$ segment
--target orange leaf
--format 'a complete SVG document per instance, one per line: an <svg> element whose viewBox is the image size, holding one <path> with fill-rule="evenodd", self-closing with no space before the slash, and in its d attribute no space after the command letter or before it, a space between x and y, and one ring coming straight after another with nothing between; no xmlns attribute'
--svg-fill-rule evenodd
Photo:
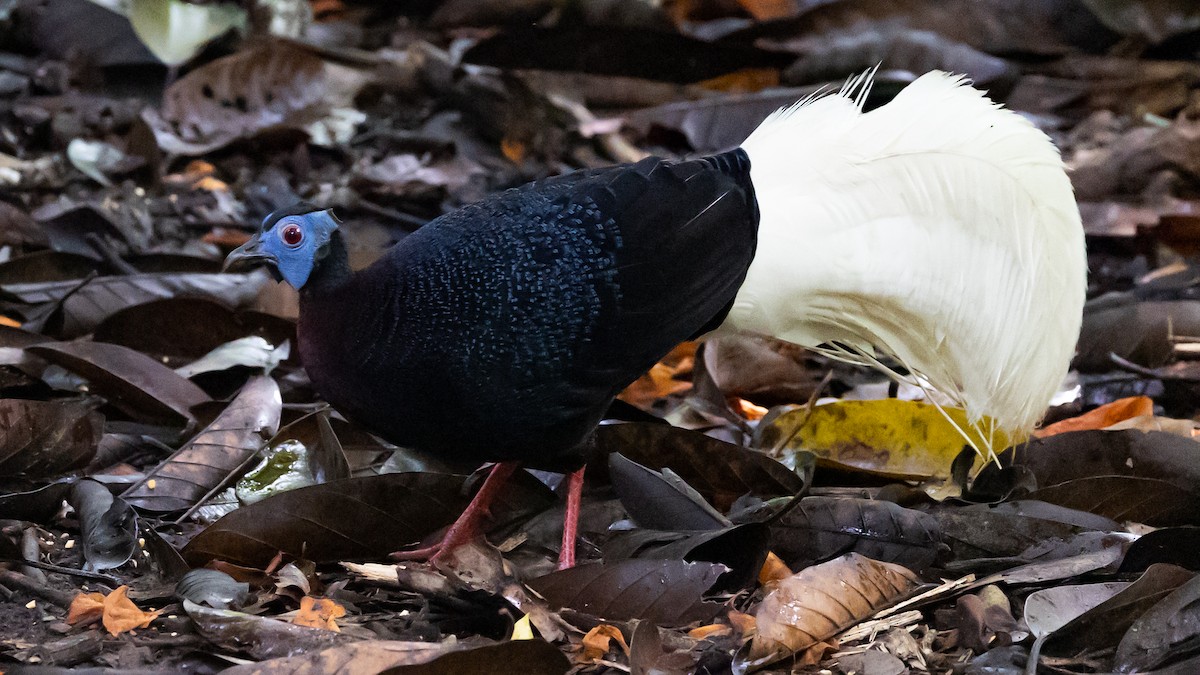
<svg viewBox="0 0 1200 675"><path fill-rule="evenodd" d="M648 408L658 399L688 390L691 386L690 381L678 379L689 374L694 366L694 358L697 345L693 342L684 342L674 348L670 353L621 393L618 398L632 405L643 408Z"/></svg>
<svg viewBox="0 0 1200 675"><path fill-rule="evenodd" d="M755 404L744 399L736 398L736 405L732 408L741 414L745 418L752 421L761 420L769 411L769 409Z"/></svg>
<svg viewBox="0 0 1200 675"><path fill-rule="evenodd" d="M346 609L334 601L326 598L314 598L309 595L301 599L301 608L291 623L298 625L325 629L340 632L336 619L346 615Z"/></svg>
<svg viewBox="0 0 1200 675"><path fill-rule="evenodd" d="M788 578L793 574L789 567L777 556L772 552L768 552L768 555L758 575L759 583L765 585L774 581L779 581Z"/></svg>
<svg viewBox="0 0 1200 675"><path fill-rule="evenodd" d="M501 140L501 151L505 157L515 164L521 164L526 155L527 149L524 143L507 137Z"/></svg>
<svg viewBox="0 0 1200 675"><path fill-rule="evenodd" d="M598 660L607 654L611 646L611 641L615 639L627 656L629 652L628 644L620 631L614 626L606 624L601 624L592 628L582 639L583 651L582 655L585 660L592 661Z"/></svg>
<svg viewBox="0 0 1200 675"><path fill-rule="evenodd" d="M792 0L738 0L739 4L755 19L759 21L788 17L797 14L797 4Z"/></svg>
<svg viewBox="0 0 1200 675"><path fill-rule="evenodd" d="M104 601L104 595L98 592L86 593L81 592L74 597L68 610L67 623L73 625L80 623L90 623L100 619L103 615Z"/></svg>
<svg viewBox="0 0 1200 675"><path fill-rule="evenodd" d="M146 612L139 609L126 595L128 586L120 586L103 599L103 624L112 637L139 628L147 628L161 614L161 610Z"/></svg>
<svg viewBox="0 0 1200 675"><path fill-rule="evenodd" d="M1066 432L1073 431L1102 429L1132 418L1153 414L1153 401L1147 396L1137 396L1117 400L1106 404L1084 414L1057 422L1034 432L1035 437L1043 438Z"/></svg>
<svg viewBox="0 0 1200 675"><path fill-rule="evenodd" d="M727 624L708 624L710 625L701 626L691 630L687 633L688 637L699 640L711 637L720 637L732 634L732 627Z"/></svg>
<svg viewBox="0 0 1200 675"><path fill-rule="evenodd" d="M707 89L732 93L752 93L768 88L780 86L780 74L778 70L771 68L747 68L699 82L699 86Z"/></svg>
<svg viewBox="0 0 1200 675"><path fill-rule="evenodd" d="M21 323L17 321L6 316L0 315L0 325L3 325L11 327L20 327Z"/></svg>

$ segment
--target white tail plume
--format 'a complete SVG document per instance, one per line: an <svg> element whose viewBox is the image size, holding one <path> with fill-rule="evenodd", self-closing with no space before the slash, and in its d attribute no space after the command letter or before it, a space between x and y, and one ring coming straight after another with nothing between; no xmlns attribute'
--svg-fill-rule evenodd
<svg viewBox="0 0 1200 675"><path fill-rule="evenodd" d="M919 78L883 107L865 114L861 109L871 74L853 80L839 94L806 100L771 115L744 141L761 215L757 253L732 310L720 330L766 334L885 370L892 376L937 390L965 409L973 425L987 415L1004 431L1021 437L1033 429L1066 374L1078 336L1086 283L1086 261L1080 216L1059 154L1045 135L1015 113L1002 109L958 77L935 71ZM874 350L894 358L914 375L902 378L881 365Z"/></svg>

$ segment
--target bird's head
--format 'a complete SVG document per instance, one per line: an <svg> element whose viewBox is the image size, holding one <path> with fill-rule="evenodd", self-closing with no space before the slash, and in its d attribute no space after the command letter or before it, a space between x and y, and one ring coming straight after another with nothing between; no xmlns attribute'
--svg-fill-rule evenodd
<svg viewBox="0 0 1200 675"><path fill-rule="evenodd" d="M229 254L224 263L224 270L238 269L261 263L268 267L277 280L285 281L296 289L302 288L307 282L318 262L327 255L331 238L339 223L330 210L321 210L306 202L274 211L265 218L261 227L247 242Z"/></svg>

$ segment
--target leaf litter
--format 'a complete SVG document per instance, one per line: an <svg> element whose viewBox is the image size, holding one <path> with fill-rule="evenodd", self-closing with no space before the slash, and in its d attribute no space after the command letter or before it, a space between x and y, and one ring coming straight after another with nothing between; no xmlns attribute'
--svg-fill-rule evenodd
<svg viewBox="0 0 1200 675"><path fill-rule="evenodd" d="M947 672L1035 661L1058 672L1194 672L1200 499L1198 283L1200 66L1194 48L1200 17L1186 2L819 2L535 3L465 2L430 8L305 1L265 4L251 16L229 5L135 2L109 9L85 0L16 3L0 16L0 531L0 671L21 665L247 673L486 673L511 663L530 673L779 672L804 664L831 672ZM338 210L357 266L446 210L535 178L657 154L680 157L734 145L767 112L882 61L872 107L929 67L961 71L1050 134L1064 151L1089 236L1089 298L1073 377L1033 440L1017 443L994 464L976 463L937 411L916 393L788 345L742 336L680 346L619 397L589 462L576 569L553 571L561 533L557 475L522 471L490 516L487 542L465 547L444 566L384 564L389 552L434 541L471 498L478 470L389 445L322 405L295 355L296 296L259 274L218 274L220 259L269 211L302 198Z"/></svg>

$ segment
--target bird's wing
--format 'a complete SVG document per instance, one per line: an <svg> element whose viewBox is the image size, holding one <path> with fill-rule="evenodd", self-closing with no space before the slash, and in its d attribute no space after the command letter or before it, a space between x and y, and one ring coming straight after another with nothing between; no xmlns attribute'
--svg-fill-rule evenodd
<svg viewBox="0 0 1200 675"><path fill-rule="evenodd" d="M678 343L712 329L724 319L755 253L757 210L749 180L749 164L741 150L719 156L676 163L654 158L619 167L574 185L571 199L591 201L620 237L613 252L615 297L600 310L592 340L582 348L575 361L577 376L590 380L601 378L620 388L637 378Z"/></svg>

